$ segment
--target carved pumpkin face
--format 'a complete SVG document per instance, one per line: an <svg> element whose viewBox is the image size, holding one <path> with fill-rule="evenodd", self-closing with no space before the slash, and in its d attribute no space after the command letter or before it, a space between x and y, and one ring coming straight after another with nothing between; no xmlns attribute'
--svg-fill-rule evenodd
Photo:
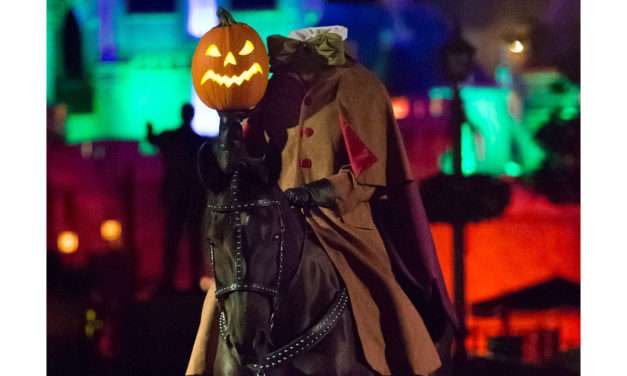
<svg viewBox="0 0 627 376"><path fill-rule="evenodd" d="M268 83L268 71L269 59L264 45L256 31L246 24L236 23L228 12L222 8L217 12L221 23L209 31L201 37L194 54L192 62L192 79L195 90L201 100L209 107L219 110L227 111L251 109L261 100Z"/></svg>

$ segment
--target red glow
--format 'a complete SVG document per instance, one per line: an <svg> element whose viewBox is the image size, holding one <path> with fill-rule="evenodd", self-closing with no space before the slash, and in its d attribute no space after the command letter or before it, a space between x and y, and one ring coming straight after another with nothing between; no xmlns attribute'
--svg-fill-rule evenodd
<svg viewBox="0 0 627 376"><path fill-rule="evenodd" d="M427 115L427 107L424 101L420 99L414 101L413 105L413 109L414 117L418 119L422 119L426 117Z"/></svg>
<svg viewBox="0 0 627 376"><path fill-rule="evenodd" d="M466 292L468 308L474 303L516 290L556 276L580 282L580 230L578 206L558 206L519 187L514 187L512 203L502 218L466 226ZM560 349L563 350L580 346L580 317L578 311L556 311L513 314L510 320L512 334L528 335L541 329L558 329L560 333ZM483 355L487 354L487 341L489 337L503 334L499 318L487 318L468 316L469 335L467 343L469 351ZM431 229L449 293L453 291L452 231L448 224L434 224ZM524 356L530 361L534 359L530 344L525 343Z"/></svg>
<svg viewBox="0 0 627 376"><path fill-rule="evenodd" d="M407 97L393 97L391 100L394 114L395 118L401 120L406 118L409 114L409 102Z"/></svg>

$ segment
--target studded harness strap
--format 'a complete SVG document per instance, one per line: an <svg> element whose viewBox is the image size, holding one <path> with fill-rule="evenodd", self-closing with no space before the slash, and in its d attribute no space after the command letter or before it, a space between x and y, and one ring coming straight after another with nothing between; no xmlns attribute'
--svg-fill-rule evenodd
<svg viewBox="0 0 627 376"><path fill-rule="evenodd" d="M284 237L286 229L280 202L276 200L263 199L242 203L238 199L240 170L238 167L233 174L230 184L233 200L232 204L208 204L209 211L228 213L232 215L235 225L235 245L234 254L236 274L234 283L218 288L215 295L219 312L218 318L219 332L221 337L226 340L228 336L228 325L221 301L224 297L231 293L246 291L258 293L270 297L272 301L272 311L270 317L270 328L274 329L274 320L279 308L282 277L285 260ZM262 207L276 207L279 211L280 234L274 235L279 242L279 251L278 270L275 284L271 287L255 283L246 283L243 279L242 233L241 212ZM308 351L321 341L335 327L345 310L349 300L346 289L342 288L336 295L330 308L320 320L299 336L285 345L271 352L263 357L261 362L246 365L260 376L265 375L268 370L281 366L297 355ZM215 276L215 268L214 245L210 243L210 258Z"/></svg>

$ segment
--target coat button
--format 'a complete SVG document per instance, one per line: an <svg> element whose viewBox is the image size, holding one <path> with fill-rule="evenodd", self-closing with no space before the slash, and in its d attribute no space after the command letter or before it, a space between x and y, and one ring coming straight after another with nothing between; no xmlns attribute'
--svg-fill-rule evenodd
<svg viewBox="0 0 627 376"><path fill-rule="evenodd" d="M300 167L303 168L311 168L312 164L312 161L310 159L306 158L300 161Z"/></svg>
<svg viewBox="0 0 627 376"><path fill-rule="evenodd" d="M313 100L309 97L306 97L304 100L304 104L308 106L311 105L312 101Z"/></svg>
<svg viewBox="0 0 627 376"><path fill-rule="evenodd" d="M302 129L302 134L306 137L310 137L314 134L314 130L313 129L309 127L306 127Z"/></svg>

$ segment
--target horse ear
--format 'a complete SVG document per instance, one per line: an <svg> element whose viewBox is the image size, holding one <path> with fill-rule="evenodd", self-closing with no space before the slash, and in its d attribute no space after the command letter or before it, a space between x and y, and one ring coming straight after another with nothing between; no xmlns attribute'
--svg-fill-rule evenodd
<svg viewBox="0 0 627 376"><path fill-rule="evenodd" d="M213 141L209 140L202 144L197 153L197 172L201 182L205 188L211 191L215 194L217 194L223 191L228 187L229 179L219 166L218 162L213 151Z"/></svg>

